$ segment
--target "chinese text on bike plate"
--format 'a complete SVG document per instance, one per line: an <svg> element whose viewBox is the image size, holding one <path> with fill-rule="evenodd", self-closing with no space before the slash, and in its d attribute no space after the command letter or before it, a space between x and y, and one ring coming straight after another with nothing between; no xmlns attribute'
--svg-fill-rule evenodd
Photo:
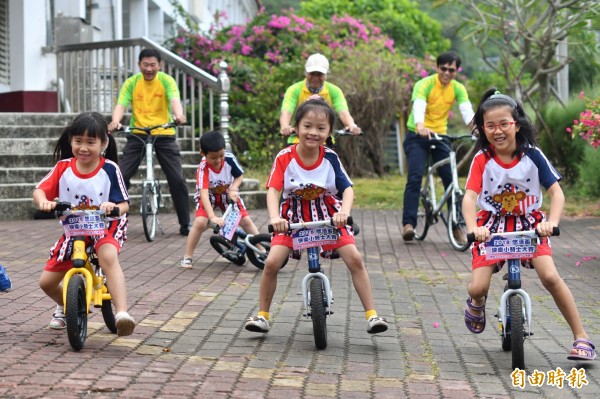
<svg viewBox="0 0 600 399"><path fill-rule="evenodd" d="M224 225L221 231L222 236L229 240L232 240L234 234L238 226L241 219L241 214L239 210L234 208L227 216L224 221Z"/></svg>
<svg viewBox="0 0 600 399"><path fill-rule="evenodd" d="M532 258L536 250L536 240L526 236L522 236L518 237L496 237L485 243L485 257L489 260L497 260L515 258L523 259Z"/></svg>
<svg viewBox="0 0 600 399"><path fill-rule="evenodd" d="M295 232L292 237L293 239L293 248L296 250L300 250L311 247L335 244L338 239L338 234L337 229L330 227L320 227L322 228L308 229L302 229Z"/></svg>
<svg viewBox="0 0 600 399"><path fill-rule="evenodd" d="M95 213L87 214L74 214L66 216L62 222L66 237L77 236L101 236L105 234L106 226L100 214L93 214Z"/></svg>
<svg viewBox="0 0 600 399"><path fill-rule="evenodd" d="M540 387L545 384L551 386L561 389L565 386L565 381L569 387L579 389L588 384L585 369L582 368L578 369L572 368L568 375L559 367L554 370L547 371L546 373L535 370L529 375L526 376L525 371L517 368L511 373L512 385L519 388L524 389L527 383L531 386L535 386Z"/></svg>

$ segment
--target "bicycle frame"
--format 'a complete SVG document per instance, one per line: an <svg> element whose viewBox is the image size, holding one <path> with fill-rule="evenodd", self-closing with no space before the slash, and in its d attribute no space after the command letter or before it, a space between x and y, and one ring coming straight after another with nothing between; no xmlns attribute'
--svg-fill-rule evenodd
<svg viewBox="0 0 600 399"><path fill-rule="evenodd" d="M427 180L429 199L432 204L436 204L432 212L436 218L440 213L444 205L450 197L453 202L456 198L456 194L460 195L464 194L460 188L459 184L458 175L456 164L456 153L453 148L450 152L449 157L445 159L428 166ZM452 175L452 182L446 189L439 201L437 199L437 194L435 184L435 177L438 169L450 163Z"/></svg>
<svg viewBox="0 0 600 399"><path fill-rule="evenodd" d="M87 311L89 314L90 306L93 302L94 307L101 307L103 300L111 300L112 298L107 289L103 277L98 275L94 272L90 258L91 256L85 249L82 256L81 251L75 251L72 259L74 266L68 270L63 278L63 302L66 313L67 301L67 289L69 280L76 274L81 274L85 278L86 292L86 299ZM80 245L85 245L83 237L74 237L74 248ZM83 260L83 266L75 266L76 263L80 263Z"/></svg>

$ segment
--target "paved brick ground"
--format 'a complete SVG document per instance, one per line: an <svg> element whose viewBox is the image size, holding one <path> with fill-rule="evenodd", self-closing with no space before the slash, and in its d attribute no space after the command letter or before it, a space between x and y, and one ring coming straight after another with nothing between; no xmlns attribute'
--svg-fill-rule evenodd
<svg viewBox="0 0 600 399"><path fill-rule="evenodd" d="M263 336L244 331L243 320L256 312L260 272L249 263L241 268L226 262L211 249L205 236L197 250L193 270L183 270L177 267L186 240L179 236L174 215L162 215L165 233L153 243L146 243L138 217L131 218L128 240L120 258L127 280L130 311L139 323L132 337L118 338L107 331L99 311L92 313L86 347L79 353L70 348L65 332L47 329L53 306L38 287L38 278L48 250L61 230L55 221L0 222L0 262L5 265L15 287L12 291L0 294L0 398L184 398L412 398L591 398L600 396L600 371L598 363L577 363L565 359L573 338L548 293L542 288L534 272L526 272L522 283L534 300L533 337L526 341L526 363L529 371L538 370L548 377L560 368L568 374L574 366L589 384L573 388L566 379L562 389L547 380L538 386L526 382L523 388L512 386L510 353L502 352L493 317L503 285L499 274L494 279L488 307L488 329L481 335L472 335L464 326L462 315L470 271L468 254L452 251L447 242L442 224L435 226L425 242L405 244L399 237L400 213L396 212L358 211L353 214L363 230L356 241L366 260L375 293L378 312L392 322L390 330L378 336L368 336L362 309L343 263L326 261L324 268L333 285L335 314L328 319L329 347L321 352L314 348L311 323L302 317L300 282L306 271L305 263L290 262L280 274L272 311L274 320L271 332ZM562 224L562 236L555 241L555 259L574 294L591 337L600 345L600 249L600 219L565 220ZM266 231L266 210L252 212L261 231Z"/></svg>

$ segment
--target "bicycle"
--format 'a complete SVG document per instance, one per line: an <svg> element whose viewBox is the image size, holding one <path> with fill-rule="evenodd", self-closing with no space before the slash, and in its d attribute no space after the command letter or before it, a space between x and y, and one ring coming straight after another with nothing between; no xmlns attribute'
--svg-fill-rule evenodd
<svg viewBox="0 0 600 399"><path fill-rule="evenodd" d="M230 202L223 215L225 223L222 229L219 225L215 225L213 231L214 235L210 236L210 244L219 254L229 261L239 266L245 265L247 255L251 263L259 269L263 271L265 261L269 253L271 242L271 234L259 234L255 235L246 233L242 228L238 226L240 217L239 210L235 204ZM281 267L282 269L287 263L287 259ZM258 245L262 246L262 250Z"/></svg>
<svg viewBox="0 0 600 399"><path fill-rule="evenodd" d="M160 225L158 218L159 209L162 205L162 194L160 190L160 181L154 177L153 153L154 143L159 136L152 136L151 132L159 128L172 128L178 126L176 123L167 123L148 127L124 126L115 132L123 133L140 140L145 144L145 154L146 176L142 183L142 192L140 213L142 217L143 231L148 242L154 241L157 227L163 235L164 233ZM141 132L145 134L144 138L137 134L133 133L134 131Z"/></svg>
<svg viewBox="0 0 600 399"><path fill-rule="evenodd" d="M330 306L333 302L333 294L329 280L320 267L319 246L336 243L340 231L333 225L333 219L300 223L289 223L288 232L292 234L294 250L307 250L308 264L308 273L301 282L301 289L305 311L304 316L312 319L313 331L315 346L321 350L327 348L327 323L326 318L333 313ZM353 225L352 217L348 217L347 224ZM269 224L268 229L270 233L274 232L273 226Z"/></svg>
<svg viewBox="0 0 600 399"><path fill-rule="evenodd" d="M449 239L451 245L455 250L464 251L470 246L466 239L463 243L454 236L454 230L458 229L462 232L461 236L465 237L467 233L466 226L462 212L462 202L464 193L459 184L456 157L457 149L453 143L468 138L473 140L472 135L450 136L442 136L435 134L430 148L434 149L436 145L434 140L444 144L448 143L450 150L449 156L446 159L433 163L429 156L427 163L427 171L424 183L421 190L415 230L415 239L420 240L424 240L427 234L429 227L437 223L440 217L446 225ZM450 164L452 176L452 181L438 201L436 192L435 174L438 169L446 164ZM449 202L451 205L445 216L444 211L444 205Z"/></svg>
<svg viewBox="0 0 600 399"><path fill-rule="evenodd" d="M536 251L537 240L539 236L536 230L499 233L491 234L486 243L486 259L497 260L507 260L508 272L502 279L508 280L500 300L499 310L495 316L499 319L498 326L501 338L502 350L512 352L512 368L525 370L524 341L526 337L531 336L532 309L531 300L526 291L521 288L521 279L520 268L522 259L531 259ZM470 233L466 235L469 244L475 241L474 233ZM552 236L558 236L560 232L559 227L553 227Z"/></svg>
<svg viewBox="0 0 600 399"><path fill-rule="evenodd" d="M66 317L66 326L69 342L75 351L82 350L87 337L87 322L91 303L95 308L100 308L106 326L113 333L117 333L116 321L111 297L106 284L106 279L99 264L92 241L86 245L85 237L103 235L105 231L104 216L119 216L119 209L115 208L109 215L99 210L77 210L68 202L58 202L54 212L61 220L67 237L73 237L72 268L67 271L63 279L63 297L64 313Z"/></svg>

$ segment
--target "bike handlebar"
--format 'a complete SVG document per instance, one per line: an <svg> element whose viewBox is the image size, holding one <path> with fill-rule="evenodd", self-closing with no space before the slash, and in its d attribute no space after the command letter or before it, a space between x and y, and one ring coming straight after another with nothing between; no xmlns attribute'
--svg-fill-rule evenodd
<svg viewBox="0 0 600 399"><path fill-rule="evenodd" d="M303 228L314 228L326 226L335 226L332 218L327 220L319 221L315 221L300 223L288 223L288 231L297 230ZM347 220L347 225L353 226L353 221L352 216L349 216ZM269 223L268 228L269 233L274 233L274 227Z"/></svg>
<svg viewBox="0 0 600 399"><path fill-rule="evenodd" d="M132 133L135 131L142 132L149 135L151 134L151 131L161 128L165 129L179 126L183 126L183 124L180 125L171 121L170 123L166 123L147 127L129 126L123 126L115 132Z"/></svg>
<svg viewBox="0 0 600 399"><path fill-rule="evenodd" d="M58 201L54 211L59 216L66 212L68 210L73 208L73 206L70 202ZM112 211L108 214L104 213L106 216L111 217L119 217L120 215L120 208L118 207L114 207ZM100 212L104 212L102 211L97 211Z"/></svg>
<svg viewBox="0 0 600 399"><path fill-rule="evenodd" d="M467 235L467 239L468 243L472 243L476 241L474 233L468 233ZM559 227L553 227L553 230L551 236L558 236L560 235L560 231ZM527 232L535 232L536 236L540 237L539 236L539 234L537 230L532 230L530 231L524 231ZM501 235L504 233L495 233L491 235ZM523 233L521 232L510 232L513 233Z"/></svg>

